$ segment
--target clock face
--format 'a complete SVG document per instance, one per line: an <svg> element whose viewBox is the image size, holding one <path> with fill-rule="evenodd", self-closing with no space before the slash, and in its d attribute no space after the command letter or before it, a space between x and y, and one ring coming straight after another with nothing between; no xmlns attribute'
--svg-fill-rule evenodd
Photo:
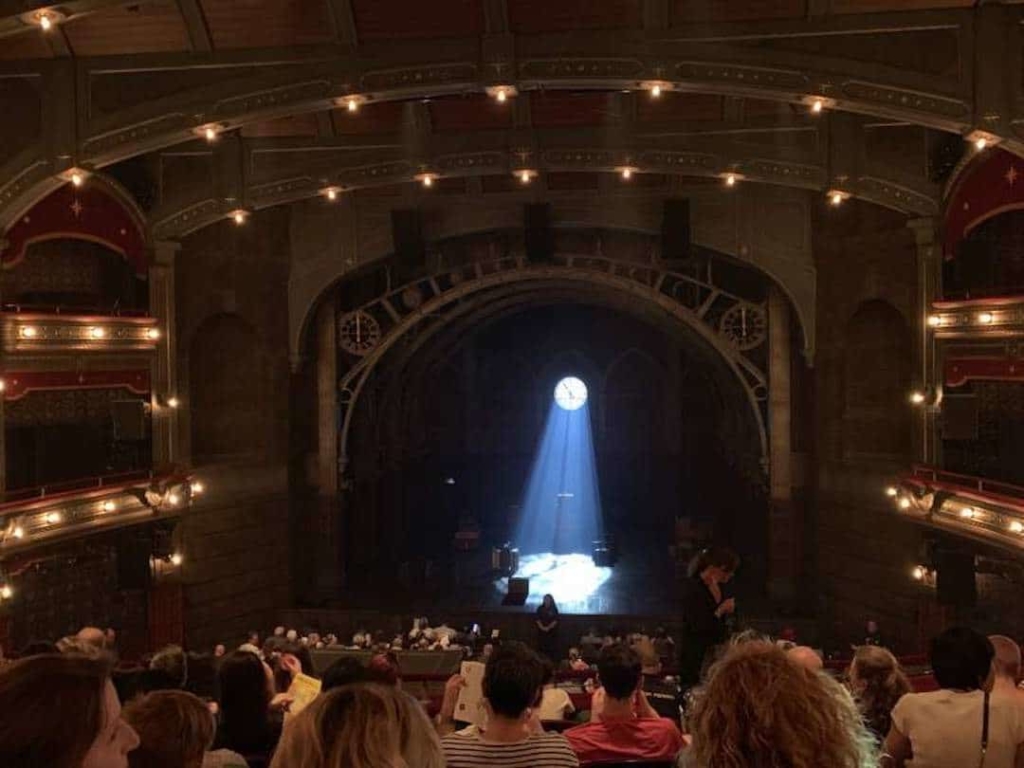
<svg viewBox="0 0 1024 768"><path fill-rule="evenodd" d="M338 322L338 344L345 351L353 355L362 356L366 354L377 345L381 338L381 328L377 321L368 313L361 311L356 311L343 316Z"/></svg>
<svg viewBox="0 0 1024 768"><path fill-rule="evenodd" d="M559 381L554 390L554 398L558 406L566 410L573 411L582 407L587 402L587 388L583 381L575 377L566 377Z"/></svg>
<svg viewBox="0 0 1024 768"><path fill-rule="evenodd" d="M763 308L754 304L739 303L728 310L722 317L720 327L721 333L733 343L740 351L747 351L756 348L765 341L767 330L767 317Z"/></svg>

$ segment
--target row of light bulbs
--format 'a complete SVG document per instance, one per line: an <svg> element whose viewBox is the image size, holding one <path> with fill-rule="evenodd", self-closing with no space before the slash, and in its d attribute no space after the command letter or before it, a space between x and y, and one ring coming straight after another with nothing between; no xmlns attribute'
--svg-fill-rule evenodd
<svg viewBox="0 0 1024 768"><path fill-rule="evenodd" d="M24 339L34 339L38 337L40 330L37 326L29 325L23 325L18 328L19 336ZM102 326L93 326L88 329L88 336L93 339L100 340L107 338L108 334L108 329ZM161 339L161 332L159 328L151 327L146 329L145 335L148 340L155 341Z"/></svg>
<svg viewBox="0 0 1024 768"><path fill-rule="evenodd" d="M994 323L997 319L995 314L989 311L984 311L976 314L973 318L976 323L982 325L989 325ZM939 315L928 315L927 322L930 327L936 328L944 326L947 322L946 317Z"/></svg>
<svg viewBox="0 0 1024 768"><path fill-rule="evenodd" d="M982 521L988 516L998 519L1003 516L968 506L964 506L960 509L958 514L961 519ZM887 497L894 498L901 511L911 508L912 503L909 497L900 493L896 486L889 486L886 490ZM1024 535L1024 522L1017 520L1010 520L1005 527L1009 532L1016 535Z"/></svg>

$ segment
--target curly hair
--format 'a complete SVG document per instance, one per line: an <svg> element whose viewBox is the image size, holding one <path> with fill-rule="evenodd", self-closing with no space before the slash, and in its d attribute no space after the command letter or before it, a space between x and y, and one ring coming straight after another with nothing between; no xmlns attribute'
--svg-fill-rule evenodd
<svg viewBox="0 0 1024 768"><path fill-rule="evenodd" d="M826 676L806 670L792 662L781 649L766 643L751 642L731 647L711 669L707 685L695 703L691 721L693 763L708 768L863 768L877 764L874 742L864 725L852 699L840 685Z"/></svg>
<svg viewBox="0 0 1024 768"><path fill-rule="evenodd" d="M873 646L857 647L850 669L851 682L857 702L866 725L881 742L886 736L891 726L891 712L900 698L911 691L910 683L893 654L884 648Z"/></svg>

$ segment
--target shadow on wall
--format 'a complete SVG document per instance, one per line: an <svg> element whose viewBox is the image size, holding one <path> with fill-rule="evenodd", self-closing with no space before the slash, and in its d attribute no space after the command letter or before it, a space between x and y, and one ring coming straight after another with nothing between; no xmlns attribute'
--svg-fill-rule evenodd
<svg viewBox="0 0 1024 768"><path fill-rule="evenodd" d="M192 463L200 464L231 459L257 459L266 455L273 439L270 362L263 345L253 327L235 314L219 314L205 320L194 335L189 350L189 397Z"/></svg>

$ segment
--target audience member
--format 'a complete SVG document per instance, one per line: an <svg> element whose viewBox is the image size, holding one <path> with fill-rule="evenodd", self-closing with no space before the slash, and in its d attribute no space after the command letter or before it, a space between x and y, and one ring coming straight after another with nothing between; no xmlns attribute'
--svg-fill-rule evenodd
<svg viewBox="0 0 1024 768"><path fill-rule="evenodd" d="M154 679L157 685L150 690L160 689L164 690L175 689L184 690L188 681L188 670L187 659L184 651L179 645L170 645L163 648L153 655L148 668L158 676Z"/></svg>
<svg viewBox="0 0 1024 768"><path fill-rule="evenodd" d="M324 672L321 679L321 691L325 693L331 690L350 684L369 681L369 671L360 660L353 656L343 656L332 663Z"/></svg>
<svg viewBox="0 0 1024 768"><path fill-rule="evenodd" d="M91 645L101 650L106 649L107 634L100 628L88 626L81 628L74 638L81 643Z"/></svg>
<svg viewBox="0 0 1024 768"><path fill-rule="evenodd" d="M561 721L569 718L575 711L575 707L566 691L556 686L554 678L554 667L549 663L545 661L545 674L543 684L543 693L537 711L537 716L542 722L549 721Z"/></svg>
<svg viewBox="0 0 1024 768"><path fill-rule="evenodd" d="M136 699L125 706L124 718L138 734L140 741L139 747L128 755L130 768L202 768L204 759L213 742L215 731L214 720L206 705L197 696L181 691L159 691ZM236 765L245 765L242 757L232 753L231 757ZM217 758L223 766L226 755L222 755Z"/></svg>
<svg viewBox="0 0 1024 768"><path fill-rule="evenodd" d="M992 695L1004 695L1024 703L1024 692L1017 687L1021 677L1022 656L1020 647L1013 639L1003 635L993 635L988 638L994 649L993 667L994 679L992 690Z"/></svg>
<svg viewBox="0 0 1024 768"><path fill-rule="evenodd" d="M246 641L244 641L248 644L259 648L261 644L260 636L258 632L254 630L250 630L247 634Z"/></svg>
<svg viewBox="0 0 1024 768"><path fill-rule="evenodd" d="M544 664L535 652L520 643L508 643L495 650L486 666L482 685L487 721L483 734L477 731L454 733L445 737L442 742L448 768L478 768L485 765L500 768L532 768L536 766L559 768L578 766L578 761L564 736L542 732L530 709L540 701L544 676ZM443 725L452 725L452 711L442 712Z"/></svg>
<svg viewBox="0 0 1024 768"><path fill-rule="evenodd" d="M691 768L750 768L754 766L784 766L788 768L865 768L876 765L872 741L851 699L834 680L825 675L810 674L787 658L786 653L772 644L755 641L731 646L710 669L706 685L696 698L690 720L692 745L680 755L680 764Z"/></svg>
<svg viewBox="0 0 1024 768"><path fill-rule="evenodd" d="M598 663L598 671L604 694L603 706L599 715L589 723L566 731L565 736L582 763L606 762L616 760L672 760L683 746L682 736L673 721L659 716L651 706L642 689L641 661L636 651L624 644L616 644L602 650Z"/></svg>
<svg viewBox="0 0 1024 768"><path fill-rule="evenodd" d="M873 646L862 646L857 648L848 671L848 682L865 724L880 744L884 740L891 726L891 713L898 700L912 689L910 684L893 654L886 649Z"/></svg>
<svg viewBox="0 0 1024 768"><path fill-rule="evenodd" d="M861 644L867 646L885 647L884 645L877 620L870 619L866 622L865 629L865 636Z"/></svg>
<svg viewBox="0 0 1024 768"><path fill-rule="evenodd" d="M226 653L226 647L222 644L218 644L214 646L213 654L214 658L219 658L223 657Z"/></svg>
<svg viewBox="0 0 1024 768"><path fill-rule="evenodd" d="M984 754L984 765L989 768L1015 765L1015 759L1023 757L1020 747L1024 742L1024 708L1015 700L1002 695L991 695L993 646L985 636L965 627L953 627L931 640L929 655L933 673L940 687L938 691L907 694L900 699L892 713L892 726L884 744L890 765L903 766L908 760L914 768L963 768L982 764L983 720L988 722L987 750Z"/></svg>
<svg viewBox="0 0 1024 768"><path fill-rule="evenodd" d="M445 763L438 739L420 705L406 694L392 687L369 684L356 684L339 688L319 697L292 721L285 730L270 768L444 768Z"/></svg>
<svg viewBox="0 0 1024 768"><path fill-rule="evenodd" d="M244 651L235 651L224 657L218 671L218 698L221 716L215 739L215 748L224 748L240 753L250 761L268 761L276 746L281 730L281 713L291 699L285 694L274 695L273 677L270 668L254 654Z"/></svg>
<svg viewBox="0 0 1024 768"><path fill-rule="evenodd" d="M583 660L579 649L574 647L569 649L568 658L566 664L569 670L578 672L589 670L589 666L586 661Z"/></svg>
<svg viewBox="0 0 1024 768"><path fill-rule="evenodd" d="M802 667L812 672L819 673L823 671L824 665L822 658L815 650L807 646L801 646L797 645L786 650L787 657L793 662Z"/></svg>
<svg viewBox="0 0 1024 768"><path fill-rule="evenodd" d="M0 673L0 763L3 768L128 768L128 754L140 743L136 732L122 719L120 705L105 661L76 655L41 655L21 660L4 668Z"/></svg>
<svg viewBox="0 0 1024 768"><path fill-rule="evenodd" d="M552 595L545 593L541 604L537 609L535 622L537 629L537 649L541 654L549 659L558 659L558 641L559 611Z"/></svg>
<svg viewBox="0 0 1024 768"><path fill-rule="evenodd" d="M641 660L643 679L643 691L653 709L659 716L670 719L675 723L679 723L680 719L682 700L681 691L678 684L674 678L667 678L662 675L662 666L661 657L657 654L653 642L645 640L638 645L637 650Z"/></svg>

